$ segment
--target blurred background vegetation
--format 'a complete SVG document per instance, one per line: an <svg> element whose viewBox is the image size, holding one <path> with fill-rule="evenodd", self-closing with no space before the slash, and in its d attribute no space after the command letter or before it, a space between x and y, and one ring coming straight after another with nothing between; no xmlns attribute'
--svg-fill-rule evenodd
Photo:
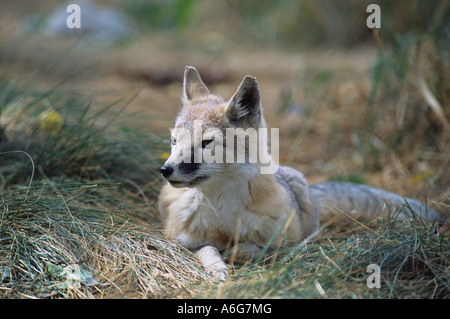
<svg viewBox="0 0 450 319"><path fill-rule="evenodd" d="M372 31L366 27L366 10L368 5L374 3L382 7L382 26L386 41L394 41L397 37L408 34L419 36L431 32L440 38L446 31L445 23L449 17L448 7L445 1L435 0L427 2L419 1L373 1L343 0L331 1L325 0L311 1L285 0L277 1L265 0L259 1L253 0L247 1L229 0L210 3L200 0L146 1L117 1L134 21L138 22L140 27L155 31L177 30L181 32L197 32L203 28L203 32L225 30L221 35L232 40L264 46L280 46L293 49L307 49L313 46L351 46L370 40Z"/></svg>
<svg viewBox="0 0 450 319"><path fill-rule="evenodd" d="M450 2L446 0L363 0L222 0L134 0L62 1L4 0L0 2L0 187L2 202L0 217L0 297L40 297L177 296L181 288L185 296L216 297L224 293L218 285L199 292L191 285L205 279L205 275L189 254L166 240L160 231L156 201L162 181L157 170L170 151L168 131L180 106L181 83L184 65L196 65L211 91L229 98L245 74L256 75L261 87L265 116L270 127L279 127L281 164L291 165L305 173L311 182L333 179L366 183L424 200L445 215L449 212L450 180ZM404 252L385 268L390 285L376 295L366 290L363 276L350 277L364 264L338 263L348 246L368 252L367 258L388 254L392 247L376 251L377 237L363 237L364 246L358 246L359 238L316 244L325 250L302 251L302 256L314 260L314 268L321 269L325 253L341 266L342 272L324 285L333 297L448 297L448 254L441 255L443 243L427 234L423 242L430 253L424 257L415 250ZM317 297L316 281L324 278L319 274L306 278L302 268L294 284L273 277L268 267L259 265L234 278L249 287L241 296L308 297L298 288L307 285L312 297ZM81 8L81 30L67 29L66 23L68 3L78 3ZM377 3L381 9L381 29L367 29L367 5ZM67 267L79 264L105 287L83 279L77 281L67 275ZM298 271L304 261L287 256L276 264L289 282L293 267ZM413 246L408 232L397 238L395 229L388 228L384 236L405 246ZM410 282L423 288L408 294L406 287ZM423 276L414 277L410 271L419 267ZM270 288L274 282L287 289L276 291ZM430 260L440 262L432 268Z"/></svg>

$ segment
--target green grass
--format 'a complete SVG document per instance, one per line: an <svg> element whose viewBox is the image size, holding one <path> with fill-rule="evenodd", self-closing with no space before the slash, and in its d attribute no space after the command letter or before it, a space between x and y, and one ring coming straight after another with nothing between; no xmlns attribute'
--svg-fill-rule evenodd
<svg viewBox="0 0 450 319"><path fill-rule="evenodd" d="M103 179L134 187L141 185L137 191L156 196L161 182L158 169L162 163L161 154L165 150L166 138L141 132L118 120L127 105L118 101L105 106L92 106L92 98L76 96L61 89L38 92L18 86L14 89L14 84L5 83L5 88L0 94L0 98L3 102L0 111L3 135L1 144L2 180L4 188L26 181L36 172L38 176L47 178L62 177L76 178L78 181ZM55 113L56 119L42 118L50 111Z"/></svg>

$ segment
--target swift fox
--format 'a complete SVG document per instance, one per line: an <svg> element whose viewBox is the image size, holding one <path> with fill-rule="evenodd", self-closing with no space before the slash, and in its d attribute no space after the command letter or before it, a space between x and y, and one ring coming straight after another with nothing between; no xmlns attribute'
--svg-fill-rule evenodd
<svg viewBox="0 0 450 319"><path fill-rule="evenodd" d="M373 218L381 214L385 203L406 216L412 211L431 221L442 221L438 214L420 202L379 189L367 186L341 182L327 182L310 185L304 175L292 168L278 165L273 161L266 145L268 139L256 131L266 129L258 83L254 77L246 76L230 100L211 94L194 67L188 66L185 70L183 83L182 108L171 131L172 147L171 154L160 170L168 182L162 189L159 199L159 210L164 221L167 235L180 244L194 252L209 273L221 279L227 277L228 269L222 258L243 256L253 259L264 250L269 242L276 243L282 240L295 244L315 235L319 229L319 221L336 208L360 220ZM271 168L264 173L263 168Z"/></svg>

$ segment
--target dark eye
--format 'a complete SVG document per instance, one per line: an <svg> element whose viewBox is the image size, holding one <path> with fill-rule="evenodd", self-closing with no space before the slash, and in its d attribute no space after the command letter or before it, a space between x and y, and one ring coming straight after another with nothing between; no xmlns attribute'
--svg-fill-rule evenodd
<svg viewBox="0 0 450 319"><path fill-rule="evenodd" d="M173 138L171 141L171 145L176 145L176 139Z"/></svg>
<svg viewBox="0 0 450 319"><path fill-rule="evenodd" d="M202 148L204 148L209 144L215 140L213 139L209 139L207 140L203 140L202 143Z"/></svg>

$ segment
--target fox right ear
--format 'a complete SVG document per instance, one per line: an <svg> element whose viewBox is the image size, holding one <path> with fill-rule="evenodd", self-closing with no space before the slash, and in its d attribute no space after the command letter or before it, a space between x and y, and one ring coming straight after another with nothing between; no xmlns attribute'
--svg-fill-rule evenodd
<svg viewBox="0 0 450 319"><path fill-rule="evenodd" d="M260 93L258 83L254 77L246 76L229 102L226 114L231 123L236 126L245 128L249 126L252 127L257 128L264 124L263 121Z"/></svg>
<svg viewBox="0 0 450 319"><path fill-rule="evenodd" d="M199 73L195 67L191 66L187 66L185 69L183 87L183 100L187 101L191 101L200 97L205 96L210 94L209 90L203 82L201 78Z"/></svg>

